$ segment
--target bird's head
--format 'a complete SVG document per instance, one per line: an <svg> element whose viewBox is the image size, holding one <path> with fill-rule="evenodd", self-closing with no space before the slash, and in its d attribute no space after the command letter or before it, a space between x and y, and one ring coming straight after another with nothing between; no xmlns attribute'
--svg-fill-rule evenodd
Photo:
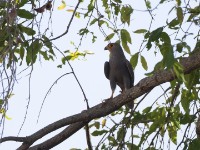
<svg viewBox="0 0 200 150"><path fill-rule="evenodd" d="M124 53L121 46L119 45L121 44L115 43L110 43L103 49L105 50L109 50L110 54L110 57L117 57L119 59L124 58L124 56L125 58Z"/></svg>
<svg viewBox="0 0 200 150"><path fill-rule="evenodd" d="M110 43L103 49L105 50L109 50L111 52L118 50L122 50L120 45L117 43Z"/></svg>

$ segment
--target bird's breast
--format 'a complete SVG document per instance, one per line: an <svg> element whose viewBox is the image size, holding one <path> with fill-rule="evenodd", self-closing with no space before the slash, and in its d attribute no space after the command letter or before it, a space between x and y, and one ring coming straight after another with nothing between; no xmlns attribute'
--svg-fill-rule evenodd
<svg viewBox="0 0 200 150"><path fill-rule="evenodd" d="M122 80L123 76L127 74L128 73L127 66L126 68L125 64L123 60L119 61L121 60L115 61L116 60L111 60L109 61L110 65L110 75L114 77L118 80Z"/></svg>

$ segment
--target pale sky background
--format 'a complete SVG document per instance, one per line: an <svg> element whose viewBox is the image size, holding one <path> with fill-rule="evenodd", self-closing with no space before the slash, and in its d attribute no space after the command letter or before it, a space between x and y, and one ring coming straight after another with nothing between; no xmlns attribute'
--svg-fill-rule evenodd
<svg viewBox="0 0 200 150"><path fill-rule="evenodd" d="M72 74L63 77L52 89L46 100L41 113L40 119L38 125L36 122L40 107L43 99L46 93L55 80L63 74L71 71L69 66L65 65L62 69L57 68L57 65L61 64L61 56L58 52L57 58L54 62L41 60L41 62L37 62L34 66L31 82L31 100L26 121L22 130L19 136L27 136L35 132L53 122L68 116L78 113L86 109L86 103L84 102L84 98L80 89ZM103 49L107 45L102 34L93 27L88 28L95 31L95 35L98 37L95 43L92 43L90 36L84 37L80 50L91 50L96 54L86 56L86 59L75 60L70 62L85 92L89 102L90 107L100 103L104 99L109 97L111 93L109 82L105 77L103 72L104 62L108 60L109 56L108 52ZM4 132L3 136L16 136L23 121L28 100L28 82L29 76L27 76L30 70L18 75L18 83L15 84L14 93L15 95L9 100L9 109L6 114L13 119L11 120L6 120ZM131 52L132 54L137 53L142 42L142 35L132 33L137 29L148 29L150 22L150 15L146 12L134 11L134 12L131 18L131 27L124 26L130 32L132 39L132 45L130 45ZM73 21L68 34L54 42L61 51L68 50L74 50L72 45L70 45L70 41L74 41L77 46L79 43L79 39L78 30L86 26L87 21L82 15L80 19L75 18ZM67 7L61 11L57 10L57 7L61 4L61 0L55 1L55 2L55 3L52 15L52 25L54 36L55 37L61 34L65 31L72 14L64 10L73 8ZM82 129L59 145L53 148L53 150L58 150L69 149L74 147L83 149L87 147L85 136L85 131ZM154 49L148 51L145 49L142 54L147 60L149 69L146 71L142 68L139 61L135 71L135 85L143 78L145 77L145 73L152 71L154 66L161 58L159 54L154 58ZM154 14L156 14L155 19L152 25L151 31L166 24L166 20L165 19L172 5L169 4L161 5L158 10L155 10ZM162 90L159 88L155 88L147 98L143 102L139 108L150 106L152 101L161 94ZM22 143L10 142L5 142L0 145L0 149L12 150L17 148ZM134 0L132 5L134 9L142 10L146 9L145 6L144 1L138 0ZM45 11L43 15L42 27L44 30L47 26L47 21L49 17L49 11ZM61 130L59 130L34 143L37 144L45 139L50 137ZM76 5L77 1L73 1L65 0L66 4L74 6ZM25 61L23 66L17 68L19 73L25 66ZM98 141L92 137L92 142L95 146ZM152 7L156 6L158 2L152 1ZM190 45L194 47L194 40L190 40ZM115 95L119 95L119 88L116 89ZM112 32L107 31L105 25L104 27L107 35ZM80 4L80 7L86 8L87 5ZM171 15L176 13L174 10ZM125 1L130 4L129 0ZM130 56L126 55L129 60ZM123 28L123 24L119 27ZM118 39L114 39L113 42Z"/></svg>

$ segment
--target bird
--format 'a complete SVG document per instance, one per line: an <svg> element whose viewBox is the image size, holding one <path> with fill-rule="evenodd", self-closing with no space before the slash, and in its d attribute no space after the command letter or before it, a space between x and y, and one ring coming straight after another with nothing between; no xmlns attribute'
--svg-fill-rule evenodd
<svg viewBox="0 0 200 150"><path fill-rule="evenodd" d="M105 76L109 81L110 79L110 85L112 92L112 93L109 99L112 99L116 88L116 85L118 85L121 89L122 94L127 90L134 86L134 72L132 66L125 56L122 47L117 43L109 43L104 49L104 50L108 50L110 53L109 63L107 60L104 64L104 72ZM134 101L132 101L125 105L129 108L132 109L134 105Z"/></svg>

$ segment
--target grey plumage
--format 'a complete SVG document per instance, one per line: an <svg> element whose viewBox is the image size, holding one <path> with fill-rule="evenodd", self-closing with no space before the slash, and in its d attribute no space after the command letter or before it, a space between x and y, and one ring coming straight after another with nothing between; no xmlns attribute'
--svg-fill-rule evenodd
<svg viewBox="0 0 200 150"><path fill-rule="evenodd" d="M110 54L110 58L108 63L107 60L104 65L104 73L107 79L110 80L110 84L112 92L111 97L109 98L113 98L113 95L117 85L121 88L122 92L122 93L128 89L131 89L129 88L133 87L134 81L134 74L133 69L130 63L126 58L122 49L120 45L116 43L110 43L103 49L108 50L109 50ZM134 102L131 102L126 105L132 110Z"/></svg>

